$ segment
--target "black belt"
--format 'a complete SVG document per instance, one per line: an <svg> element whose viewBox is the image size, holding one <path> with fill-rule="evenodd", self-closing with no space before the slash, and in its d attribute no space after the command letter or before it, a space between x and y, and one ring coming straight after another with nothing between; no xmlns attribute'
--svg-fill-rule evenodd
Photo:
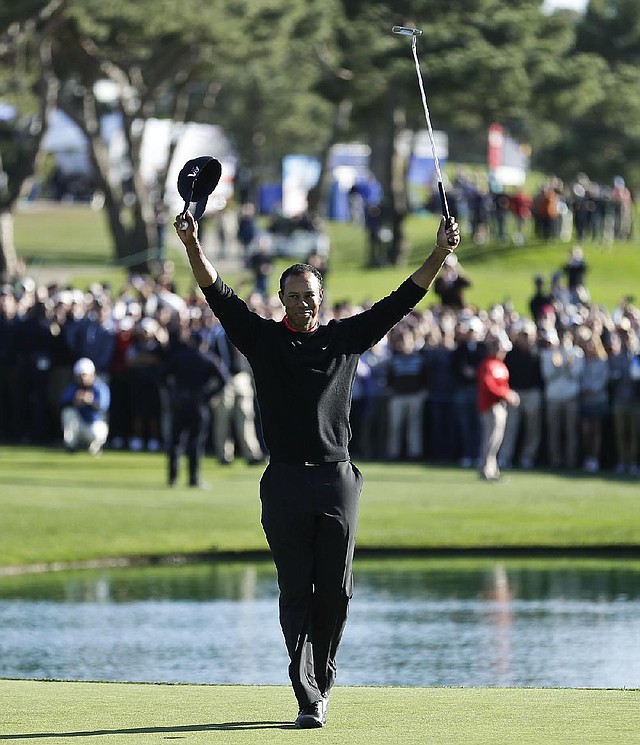
<svg viewBox="0 0 640 745"><path fill-rule="evenodd" d="M308 467L313 467L332 464L337 463L345 462L349 462L349 459L339 459L341 460L328 461L316 462L304 461L282 460L271 460L270 463L280 463L290 465L296 465Z"/></svg>

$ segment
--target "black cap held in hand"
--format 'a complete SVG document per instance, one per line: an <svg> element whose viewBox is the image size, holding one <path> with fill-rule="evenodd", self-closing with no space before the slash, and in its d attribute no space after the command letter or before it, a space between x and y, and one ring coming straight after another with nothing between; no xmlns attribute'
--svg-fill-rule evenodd
<svg viewBox="0 0 640 745"><path fill-rule="evenodd" d="M202 156L188 161L179 172L177 186L179 194L185 201L184 213L188 210L190 203L197 202L193 217L198 221L204 212L209 195L214 191L220 179L222 168L220 163L217 159L210 156Z"/></svg>

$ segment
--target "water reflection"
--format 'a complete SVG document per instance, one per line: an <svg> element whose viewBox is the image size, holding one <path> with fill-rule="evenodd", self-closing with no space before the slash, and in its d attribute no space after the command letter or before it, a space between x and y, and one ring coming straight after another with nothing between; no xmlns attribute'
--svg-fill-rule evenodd
<svg viewBox="0 0 640 745"><path fill-rule="evenodd" d="M640 562L583 560L531 560L527 561L406 559L356 560L356 590L340 655L339 683L346 685L407 685L640 687ZM277 618L277 586L271 562L238 563L189 566L115 569L0 578L0 677L68 678L72 679L286 684L286 656Z"/></svg>

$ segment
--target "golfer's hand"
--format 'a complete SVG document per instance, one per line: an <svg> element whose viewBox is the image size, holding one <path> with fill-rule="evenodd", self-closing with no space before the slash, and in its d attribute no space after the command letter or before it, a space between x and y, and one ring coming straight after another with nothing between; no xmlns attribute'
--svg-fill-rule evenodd
<svg viewBox="0 0 640 745"><path fill-rule="evenodd" d="M437 234L436 242L438 246L449 249L451 251L456 249L460 242L460 230L455 218L451 218L448 223L443 215L441 218Z"/></svg>
<svg viewBox="0 0 640 745"><path fill-rule="evenodd" d="M185 215L180 214L176 216L174 223L174 227L178 236L185 246L197 240L197 224L188 210Z"/></svg>

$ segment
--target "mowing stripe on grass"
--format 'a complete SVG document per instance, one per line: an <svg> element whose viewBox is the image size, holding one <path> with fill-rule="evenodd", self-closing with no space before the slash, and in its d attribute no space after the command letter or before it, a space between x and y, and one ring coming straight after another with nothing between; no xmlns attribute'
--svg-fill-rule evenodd
<svg viewBox="0 0 640 745"><path fill-rule="evenodd" d="M640 690L451 688L392 688L336 687L332 694L326 729L300 732L291 726L297 710L290 688L280 686L217 686L0 680L0 742L11 741L68 745L82 743L142 745L177 740L192 744L267 745L305 741L337 745L527 745L633 745L640 742Z"/></svg>
<svg viewBox="0 0 640 745"><path fill-rule="evenodd" d="M258 491L259 471L240 462L224 469L209 457L203 465L203 477L212 484L211 492L165 486L166 455L109 451L97 460L85 454L70 456L62 450L18 447L2 449L2 488L0 492L0 567L48 566L137 557L228 555L238 552L268 551L260 523ZM559 549L640 548L640 502L637 483L633 479L515 471L500 485L479 482L475 472L413 464L361 463L366 482L361 502L358 549L402 550Z"/></svg>

